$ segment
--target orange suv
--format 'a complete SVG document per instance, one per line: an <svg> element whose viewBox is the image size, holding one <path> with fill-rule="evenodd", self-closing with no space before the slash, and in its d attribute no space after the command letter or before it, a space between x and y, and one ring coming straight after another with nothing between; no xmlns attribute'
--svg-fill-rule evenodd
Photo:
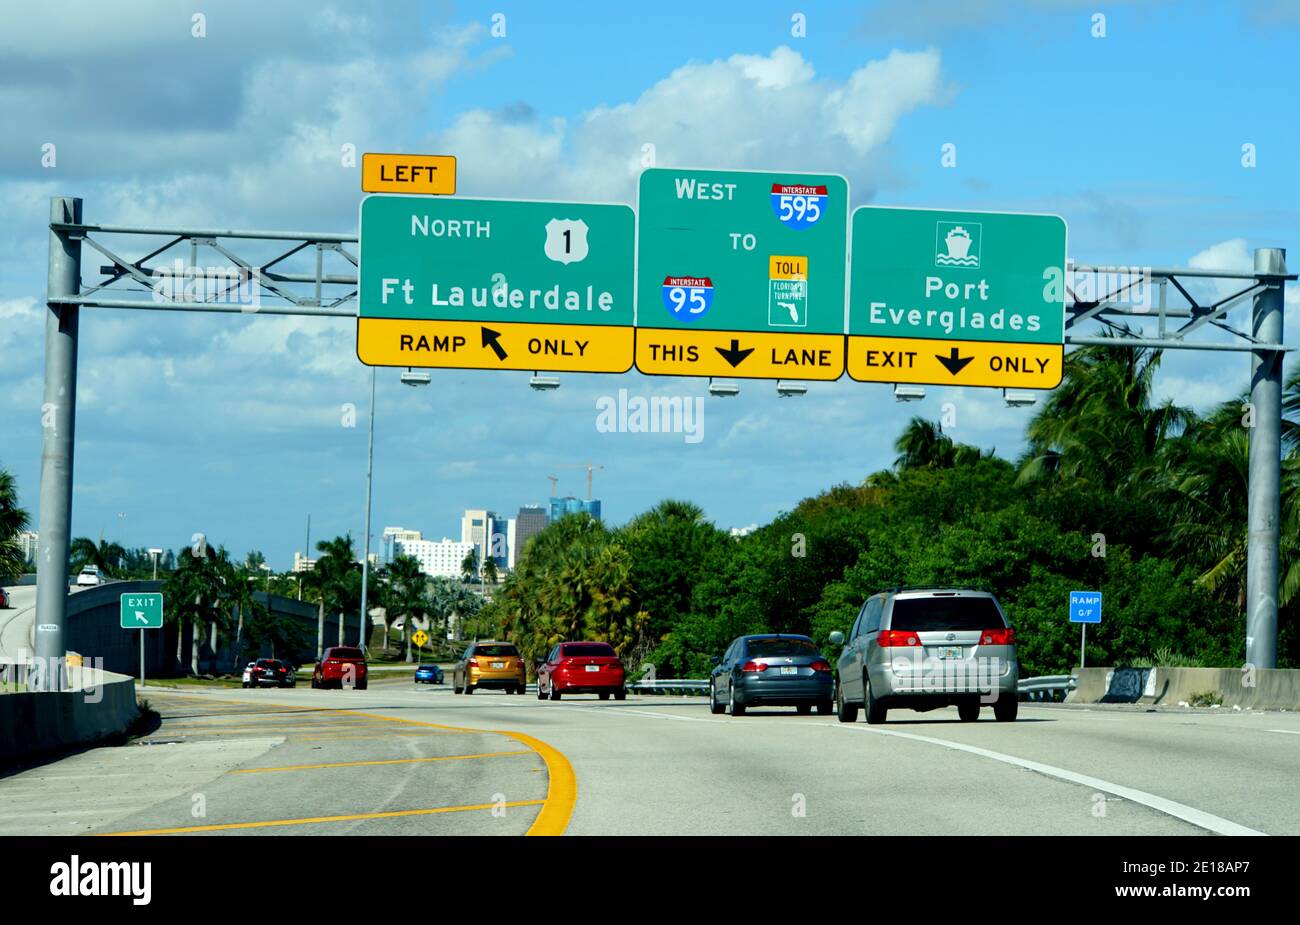
<svg viewBox="0 0 1300 925"><path fill-rule="evenodd" d="M526 684L526 666L514 643L495 641L480 641L471 643L453 669L453 692L457 694L472 694L477 688L498 688L514 694L524 694Z"/></svg>

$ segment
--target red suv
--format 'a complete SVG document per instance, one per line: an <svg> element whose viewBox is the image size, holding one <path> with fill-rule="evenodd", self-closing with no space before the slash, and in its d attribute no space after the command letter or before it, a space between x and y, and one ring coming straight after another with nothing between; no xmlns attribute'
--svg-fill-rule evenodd
<svg viewBox="0 0 1300 925"><path fill-rule="evenodd" d="M626 696L624 669L621 661L610 644L599 642L564 642L554 647L538 670L538 699L560 700L563 693L595 693L604 701L612 694L616 700L624 700Z"/></svg>
<svg viewBox="0 0 1300 925"><path fill-rule="evenodd" d="M367 687L367 663L361 649L357 647L336 646L327 648L313 671L311 684L312 688L348 687L364 691Z"/></svg>

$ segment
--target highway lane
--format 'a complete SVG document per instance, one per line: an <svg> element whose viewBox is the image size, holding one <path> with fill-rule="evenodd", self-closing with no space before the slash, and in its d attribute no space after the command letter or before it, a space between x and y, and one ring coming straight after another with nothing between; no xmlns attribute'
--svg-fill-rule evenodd
<svg viewBox="0 0 1300 925"><path fill-rule="evenodd" d="M214 762L208 780L143 795L128 811L85 825L84 831L153 831L244 824L214 831L253 834L527 832L545 804L551 820L572 834L1300 834L1295 788L1300 761L1300 715L1289 713L1226 713L1022 704L1020 722L960 724L953 709L920 714L901 711L884 727L839 724L833 717L796 715L792 710L757 710L740 719L710 714L702 698L631 697L623 703L576 697L553 703L481 690L470 698L396 679L375 680L369 691L233 690L170 695L150 690L147 697L169 715L153 738L183 744L94 750L86 755L194 750L196 763ZM22 786L28 823L57 800L17 777L0 780L0 833L14 825L9 793ZM539 750L551 745L573 771L576 800ZM194 792L205 794L207 816L196 822L191 814ZM482 808L430 813L440 807L485 807L509 803L502 816ZM88 805L102 782L91 776L79 798ZM213 760L213 740L240 752ZM509 731L528 735L536 746L500 734ZM60 763L24 774L57 774Z"/></svg>
<svg viewBox="0 0 1300 925"><path fill-rule="evenodd" d="M36 585L6 587L10 600L10 609L0 610L0 656L18 657L19 653L31 650L31 630L36 598Z"/></svg>

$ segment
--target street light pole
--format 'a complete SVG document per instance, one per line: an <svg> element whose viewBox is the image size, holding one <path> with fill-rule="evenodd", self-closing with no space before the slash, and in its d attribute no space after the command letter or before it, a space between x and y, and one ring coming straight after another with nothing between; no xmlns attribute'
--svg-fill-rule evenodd
<svg viewBox="0 0 1300 925"><path fill-rule="evenodd" d="M363 553L363 567L361 591L361 605L359 639L359 645L364 652L366 648L366 641L368 598L368 578L372 491L376 377L377 367L372 367L369 425L365 515Z"/></svg>

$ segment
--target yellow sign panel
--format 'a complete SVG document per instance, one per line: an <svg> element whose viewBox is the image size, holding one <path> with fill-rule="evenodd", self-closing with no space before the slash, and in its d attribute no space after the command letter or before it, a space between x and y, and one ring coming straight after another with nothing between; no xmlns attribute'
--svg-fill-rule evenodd
<svg viewBox="0 0 1300 925"><path fill-rule="evenodd" d="M417 630L412 636L412 641L417 647L421 647L429 641L428 633L422 630Z"/></svg>
<svg viewBox="0 0 1300 925"><path fill-rule="evenodd" d="M364 192L379 192L417 194L452 195L456 188L456 160L455 156L439 155L364 153L362 165L362 188Z"/></svg>
<svg viewBox="0 0 1300 925"><path fill-rule="evenodd" d="M636 367L644 374L655 375L832 381L839 378L844 370L844 339L842 335L638 328L636 336Z"/></svg>
<svg viewBox="0 0 1300 925"><path fill-rule="evenodd" d="M850 377L858 381L896 383L1041 389L1054 389L1062 380L1064 348L1061 344L1017 343L911 338L849 336L847 366Z"/></svg>
<svg viewBox="0 0 1300 925"><path fill-rule="evenodd" d="M634 328L626 326L529 323L500 323L415 319L358 318L357 355L363 364L375 366L615 373L627 372L633 366Z"/></svg>
<svg viewBox="0 0 1300 925"><path fill-rule="evenodd" d="M807 280L807 257L780 256L772 255L769 258L769 279L797 280Z"/></svg>

